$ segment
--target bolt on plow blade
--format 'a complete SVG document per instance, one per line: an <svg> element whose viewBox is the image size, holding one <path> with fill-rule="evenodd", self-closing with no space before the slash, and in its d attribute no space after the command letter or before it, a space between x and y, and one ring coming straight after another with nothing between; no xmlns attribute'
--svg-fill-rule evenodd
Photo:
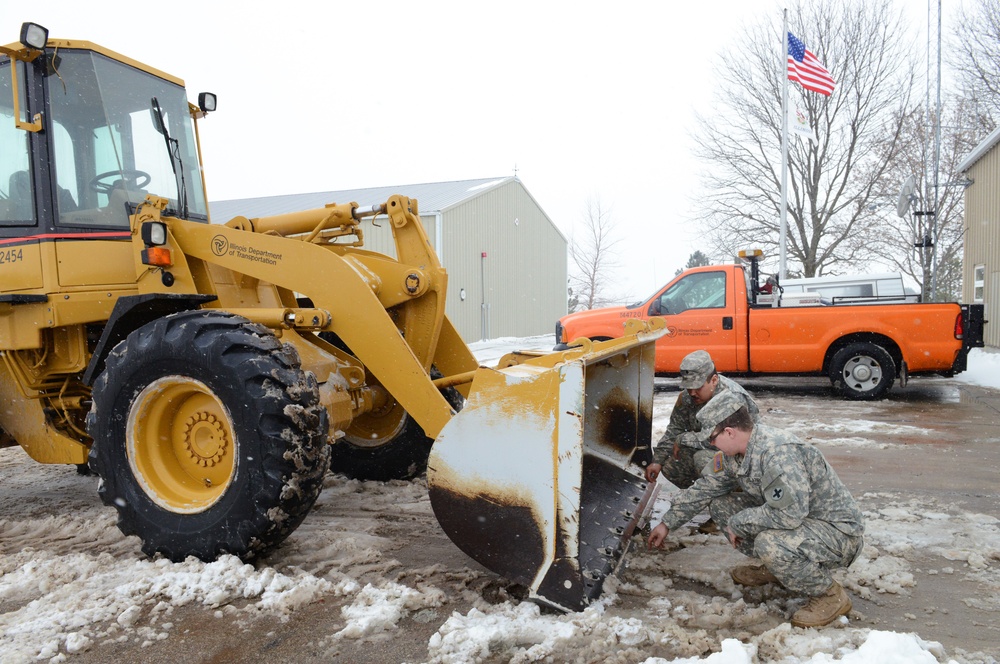
<svg viewBox="0 0 1000 664"><path fill-rule="evenodd" d="M655 339L665 332L660 320L650 324L630 324L621 339L593 344L587 341L564 352L529 358L507 355L496 369L478 369L465 408L445 426L431 450L427 474L432 506L442 528L459 548L488 569L529 588L532 599L565 610L581 610L600 596L606 577L614 572L628 551L634 529L642 526L654 501L656 488L645 481L642 468L650 459Z"/></svg>

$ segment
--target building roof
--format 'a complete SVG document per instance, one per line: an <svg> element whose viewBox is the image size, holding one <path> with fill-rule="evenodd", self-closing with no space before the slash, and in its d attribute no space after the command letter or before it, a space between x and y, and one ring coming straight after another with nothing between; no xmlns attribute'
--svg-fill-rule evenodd
<svg viewBox="0 0 1000 664"><path fill-rule="evenodd" d="M361 206L384 203L391 195L401 194L418 200L421 214L441 212L515 179L513 176L420 184L390 186L249 198L214 201L209 202L210 212L216 221L223 221L239 216L254 218L320 208L331 203L357 202Z"/></svg>
<svg viewBox="0 0 1000 664"><path fill-rule="evenodd" d="M991 133L991 134L972 150L966 158L957 166L957 173L963 173L969 170L973 165L996 145L1000 140L1000 126Z"/></svg>

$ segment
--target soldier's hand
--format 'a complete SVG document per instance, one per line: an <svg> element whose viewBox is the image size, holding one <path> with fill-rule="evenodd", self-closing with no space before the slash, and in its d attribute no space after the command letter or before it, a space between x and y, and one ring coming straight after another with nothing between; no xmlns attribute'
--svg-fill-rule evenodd
<svg viewBox="0 0 1000 664"><path fill-rule="evenodd" d="M669 532L666 526L662 522L653 528L647 540L647 544L648 548L662 548L665 540Z"/></svg>
<svg viewBox="0 0 1000 664"><path fill-rule="evenodd" d="M680 447L680 441L679 439L674 443L673 450L673 459L675 460L679 459Z"/></svg>
<svg viewBox="0 0 1000 664"><path fill-rule="evenodd" d="M730 542L732 547L738 549L742 542L742 538L738 536L727 526L725 530L726 535Z"/></svg>
<svg viewBox="0 0 1000 664"><path fill-rule="evenodd" d="M645 472L645 476L648 482L655 482L662 468L662 465L655 463L651 463L646 467Z"/></svg>

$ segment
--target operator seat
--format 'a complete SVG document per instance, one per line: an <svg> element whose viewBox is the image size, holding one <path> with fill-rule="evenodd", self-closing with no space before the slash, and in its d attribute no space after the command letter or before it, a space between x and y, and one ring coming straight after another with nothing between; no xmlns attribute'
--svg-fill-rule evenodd
<svg viewBox="0 0 1000 664"><path fill-rule="evenodd" d="M143 189L130 188L125 180L120 179L113 182L108 197L108 203L102 211L102 215L108 224L118 226L128 227L129 223L128 216L129 212L128 203L137 204L144 200L146 193Z"/></svg>
<svg viewBox="0 0 1000 664"><path fill-rule="evenodd" d="M5 219L12 221L25 221L33 219L33 201L30 174L27 170L14 171L9 177L8 200L8 208Z"/></svg>

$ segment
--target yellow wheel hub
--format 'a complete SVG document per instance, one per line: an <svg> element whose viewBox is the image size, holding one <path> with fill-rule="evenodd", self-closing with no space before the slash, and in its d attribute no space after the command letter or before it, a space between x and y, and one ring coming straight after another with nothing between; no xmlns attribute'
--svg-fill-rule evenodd
<svg viewBox="0 0 1000 664"><path fill-rule="evenodd" d="M208 509L222 497L232 480L236 467L236 441L229 412L208 386L197 380L182 376L166 376L148 385L136 398L131 408L127 425L127 455L131 469L141 487L154 502L168 511L179 513L196 513Z"/></svg>
<svg viewBox="0 0 1000 664"><path fill-rule="evenodd" d="M369 380L375 403L374 408L363 415L356 417L347 430L347 435L353 445L371 448L380 447L395 439L406 423L406 412L392 396L376 380Z"/></svg>
<svg viewBox="0 0 1000 664"><path fill-rule="evenodd" d="M351 443L359 447L376 448L394 440L405 424L407 415L405 410L389 395L381 385L376 384L371 387L375 397L375 406L372 410L357 418L352 422L346 433L350 439Z"/></svg>

